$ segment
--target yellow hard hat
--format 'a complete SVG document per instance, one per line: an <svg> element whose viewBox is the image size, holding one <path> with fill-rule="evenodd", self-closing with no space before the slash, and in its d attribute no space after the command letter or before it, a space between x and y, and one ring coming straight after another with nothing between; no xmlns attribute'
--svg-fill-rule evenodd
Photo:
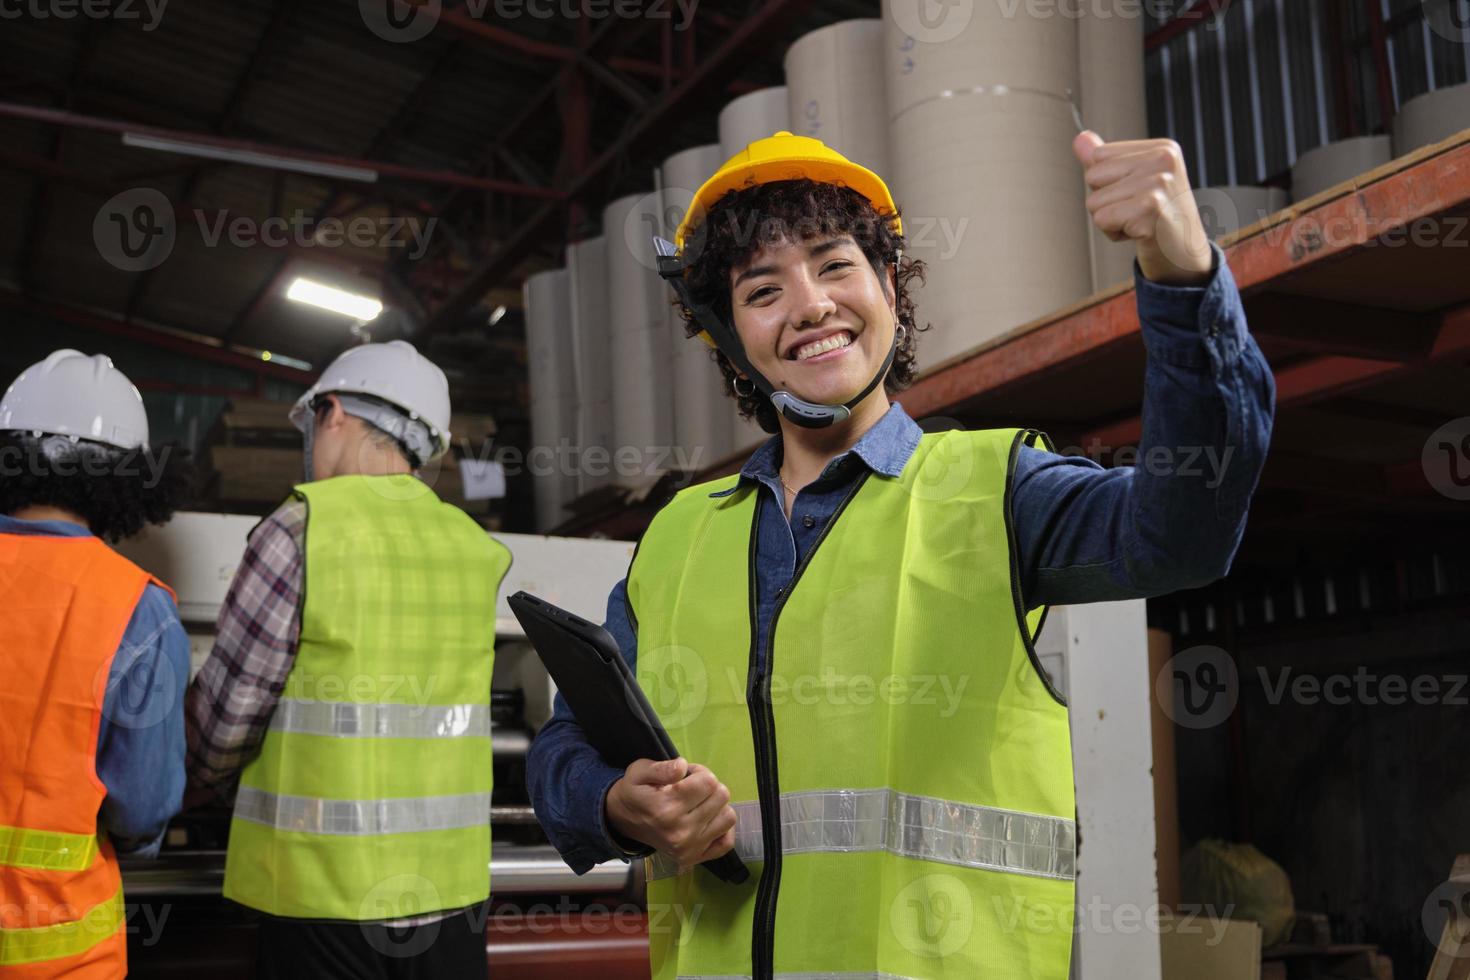
<svg viewBox="0 0 1470 980"><path fill-rule="evenodd" d="M780 131L769 137L752 142L742 151L734 155L700 187L675 234L675 246L682 251L686 237L703 219L708 210L727 192L746 186L750 182L760 184L804 178L819 182L845 185L868 199L880 214L895 216L895 229L902 233L896 205L884 181L873 172L853 162L815 138L795 135L787 131Z"/></svg>

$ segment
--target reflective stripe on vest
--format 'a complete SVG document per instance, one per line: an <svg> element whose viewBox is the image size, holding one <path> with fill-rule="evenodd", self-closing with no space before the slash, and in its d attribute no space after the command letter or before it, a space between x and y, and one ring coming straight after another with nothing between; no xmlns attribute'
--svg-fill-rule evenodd
<svg viewBox="0 0 1470 980"><path fill-rule="evenodd" d="M343 737L434 738L486 737L491 735L490 706L483 704L439 705L396 704L357 704L281 698L272 716L270 729L288 733Z"/></svg>
<svg viewBox="0 0 1470 980"><path fill-rule="evenodd" d="M94 906L79 920L32 928L0 929L0 966L14 966L78 955L116 934L124 922L125 910L121 888L111 898Z"/></svg>
<svg viewBox="0 0 1470 980"><path fill-rule="evenodd" d="M0 866L5 866L54 871L81 871L89 867L98 853L98 839L96 835L71 834L32 830L18 827L0 826Z"/></svg>
<svg viewBox="0 0 1470 980"><path fill-rule="evenodd" d="M238 791L234 816L278 830L330 835L361 836L486 827L489 821L491 793L482 793L376 800L339 800L274 794L252 787L242 787Z"/></svg>
<svg viewBox="0 0 1470 980"><path fill-rule="evenodd" d="M1075 824L1069 819L959 803L881 789L814 791L781 795L781 834L783 855L819 852L887 852L911 858L958 866L1070 881L1075 879ZM745 861L763 861L762 826L758 801L733 804L737 814L736 851ZM660 852L648 858L648 881L677 876L678 865Z"/></svg>

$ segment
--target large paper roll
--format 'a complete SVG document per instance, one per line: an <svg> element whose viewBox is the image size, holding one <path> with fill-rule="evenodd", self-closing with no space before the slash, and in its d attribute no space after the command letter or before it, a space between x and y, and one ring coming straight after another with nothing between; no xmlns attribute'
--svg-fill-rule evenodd
<svg viewBox="0 0 1470 980"><path fill-rule="evenodd" d="M1084 125L1106 141L1137 140L1148 138L1144 45L1144 22L1136 0L1092 0L1079 5L1078 42L1080 81L1080 108ZM1092 287L1094 292L1133 278L1135 247L1131 242L1111 242L1092 222L1085 210L1081 216L1091 237Z"/></svg>
<svg viewBox="0 0 1470 980"><path fill-rule="evenodd" d="M610 467L587 466L587 450L609 451L612 444L612 395L614 379L609 366L610 350L610 323L608 299L607 236L600 236L567 246L566 264L570 279L573 334L574 375L579 396L575 431L570 435L578 453L571 459L578 496L610 482Z"/></svg>
<svg viewBox="0 0 1470 980"><path fill-rule="evenodd" d="M1470 127L1470 83L1439 89L1416 97L1401 105L1393 125L1395 156L1402 156L1421 148L1444 140Z"/></svg>
<svg viewBox="0 0 1470 980"><path fill-rule="evenodd" d="M928 280L916 297L918 321L935 327L919 341L921 364L926 367L967 351L1023 323L1089 295L1092 281L1082 171L1070 148L1077 132L1072 98L1078 86L1076 21L1069 17L1008 16L1002 3L951 4L935 19L929 0L884 0L887 39L884 63L890 115L892 186L904 219L909 254L928 264Z"/></svg>
<svg viewBox="0 0 1470 980"><path fill-rule="evenodd" d="M566 269L555 269L534 274L527 279L523 287L529 379L531 445L538 460L548 452L537 447L550 447L554 457L556 448L564 439L571 442L576 424L577 399L573 366L570 279ZM544 531L561 523L566 503L576 495L576 481L574 475L557 472L549 475L532 474L536 530Z"/></svg>
<svg viewBox="0 0 1470 980"><path fill-rule="evenodd" d="M749 143L772 135L776 132L790 129L788 101L788 90L784 85L752 91L731 101L721 111L718 118L718 128L722 157L726 159L745 149Z"/></svg>
<svg viewBox="0 0 1470 980"><path fill-rule="evenodd" d="M813 137L884 178L889 178L886 96L882 73L876 69L882 59L884 28L879 18L842 21L808 33L789 46L784 62L792 133Z"/></svg>
<svg viewBox="0 0 1470 980"><path fill-rule="evenodd" d="M603 228L608 241L607 266L611 334L612 404L612 434L615 483L633 486L669 469L673 442L673 413L671 351L664 286L657 276L650 236L661 228L658 193L650 192L619 197L603 210Z"/></svg>
<svg viewBox="0 0 1470 980"><path fill-rule="evenodd" d="M1292 198L1301 201L1388 163L1392 158L1391 139L1387 136L1379 135L1353 138L1319 146L1300 155L1292 168Z"/></svg>
<svg viewBox="0 0 1470 980"><path fill-rule="evenodd" d="M718 126L722 156L726 159L745 149L750 143L790 128L787 87L781 86L757 90L730 101L719 114ZM752 448L769 437L753 422L746 422L732 411L732 445L737 449Z"/></svg>
<svg viewBox="0 0 1470 980"><path fill-rule="evenodd" d="M1289 205L1288 196L1284 190L1272 187L1222 185L1195 189L1193 193L1206 233L1211 240L1217 240L1242 228L1248 227Z"/></svg>
<svg viewBox="0 0 1470 980"><path fill-rule="evenodd" d="M735 413L735 402L723 393L723 379L713 360L711 348L702 341L686 337L684 322L673 305L674 295L666 286L661 293L667 310L668 332L673 349L672 381L675 442L692 469L703 469L733 451L732 417ZM698 188L718 169L724 159L720 144L706 144L671 155L664 161L661 173L662 221L665 237L673 241L674 232L687 211Z"/></svg>

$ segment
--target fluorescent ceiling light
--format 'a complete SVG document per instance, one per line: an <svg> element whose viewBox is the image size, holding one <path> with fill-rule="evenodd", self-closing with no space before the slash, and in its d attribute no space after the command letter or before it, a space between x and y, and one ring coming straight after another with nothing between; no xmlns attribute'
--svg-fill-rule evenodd
<svg viewBox="0 0 1470 980"><path fill-rule="evenodd" d="M342 179L364 182L377 182L378 174L375 170L284 155L186 141L137 133L126 132L121 136L124 145L182 155Z"/></svg>
<svg viewBox="0 0 1470 980"><path fill-rule="evenodd" d="M353 293L299 276L292 283L287 292L287 298L351 317L360 321L371 321L379 315L383 308L382 303L371 297Z"/></svg>

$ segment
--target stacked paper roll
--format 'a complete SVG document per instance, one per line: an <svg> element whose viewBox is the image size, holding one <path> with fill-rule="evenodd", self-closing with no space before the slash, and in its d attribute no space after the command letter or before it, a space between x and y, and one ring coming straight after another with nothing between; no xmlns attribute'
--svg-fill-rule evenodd
<svg viewBox="0 0 1470 980"><path fill-rule="evenodd" d="M569 274L564 268L535 273L527 279L523 287L529 378L531 444L533 453L540 447L556 447L561 440L575 432L577 404L572 352L572 331ZM570 474L555 473L548 476L532 474L536 529L543 532L560 523L566 505L576 494L576 478ZM546 455L545 449L536 454L538 459Z"/></svg>
<svg viewBox="0 0 1470 980"><path fill-rule="evenodd" d="M1292 196L1295 201L1303 200L1374 169L1392 160L1391 139L1387 136L1367 136L1342 140L1317 147L1300 155L1292 168Z"/></svg>
<svg viewBox="0 0 1470 980"><path fill-rule="evenodd" d="M744 149L749 143L772 135L776 132L790 129L787 86L778 86L753 91L731 101L721 111L718 118L718 129L722 155L725 160Z"/></svg>
<svg viewBox="0 0 1470 980"><path fill-rule="evenodd" d="M1470 83L1438 89L1413 98L1401 106L1393 124L1394 146L1395 155L1402 156L1421 148L1444 140L1470 127Z"/></svg>
<svg viewBox="0 0 1470 980"><path fill-rule="evenodd" d="M1077 131L1070 96L1078 87L1076 20L1068 17L1007 16L1004 4L952 4L936 19L924 0L884 0L887 35L884 66L891 125L892 190L903 214L910 255L928 264L928 281L916 297L918 319L935 327L921 339L920 354L925 367L967 351L1004 332L1090 294L1092 281L1081 167L1070 148Z"/></svg>
<svg viewBox="0 0 1470 980"><path fill-rule="evenodd" d="M671 351L664 287L657 275L650 237L660 228L659 197L655 191L618 198L603 210L603 227L607 242L608 307L610 315L612 390L612 437L615 482L633 486L670 467L670 453L673 443L673 415Z"/></svg>
<svg viewBox="0 0 1470 980"><path fill-rule="evenodd" d="M609 366L610 348L610 320L608 310L607 236L599 236L567 246L566 260L571 292L573 370L578 396L575 428L569 435L578 452L573 462L577 496L610 482L610 471L584 465L587 449L606 451L611 448L612 430L611 426L613 379Z"/></svg>
<svg viewBox="0 0 1470 980"><path fill-rule="evenodd" d="M1137 0L1093 0L1079 5L1078 44L1081 96L1079 105L1084 125L1107 141L1147 139L1148 133L1145 84L1144 21ZM1092 286L1094 292L1123 281L1132 281L1135 249L1131 242L1111 242L1093 223L1085 208L1081 217L1091 238Z"/></svg>
<svg viewBox="0 0 1470 980"><path fill-rule="evenodd" d="M784 60L791 132L820 139L827 145L886 179L889 171L886 99L882 73L875 69L882 59L884 28L879 18L842 21L806 34L791 45Z"/></svg>
<svg viewBox="0 0 1470 980"><path fill-rule="evenodd" d="M746 149L749 143L768 137L777 132L790 130L788 89L784 86L756 90L733 100L720 112L718 124L722 157L727 160L733 155ZM732 444L735 449L744 450L763 442L768 436L757 424L741 419L737 412L732 412Z"/></svg>
<svg viewBox="0 0 1470 980"><path fill-rule="evenodd" d="M1193 194L1208 236L1214 240L1251 225L1288 206L1288 195L1282 189L1251 186L1216 186L1196 189Z"/></svg>
<svg viewBox="0 0 1470 980"><path fill-rule="evenodd" d="M691 469L703 469L733 451L732 417L735 413L735 403L724 394L723 379L712 358L712 351L703 341L686 337L684 321L675 308L673 291L664 286L661 294L667 310L668 333L673 349L672 381L675 444L682 449ZM664 161L661 172L662 222L664 237L671 240L700 186L718 169L724 159L720 144L707 144L673 154Z"/></svg>

